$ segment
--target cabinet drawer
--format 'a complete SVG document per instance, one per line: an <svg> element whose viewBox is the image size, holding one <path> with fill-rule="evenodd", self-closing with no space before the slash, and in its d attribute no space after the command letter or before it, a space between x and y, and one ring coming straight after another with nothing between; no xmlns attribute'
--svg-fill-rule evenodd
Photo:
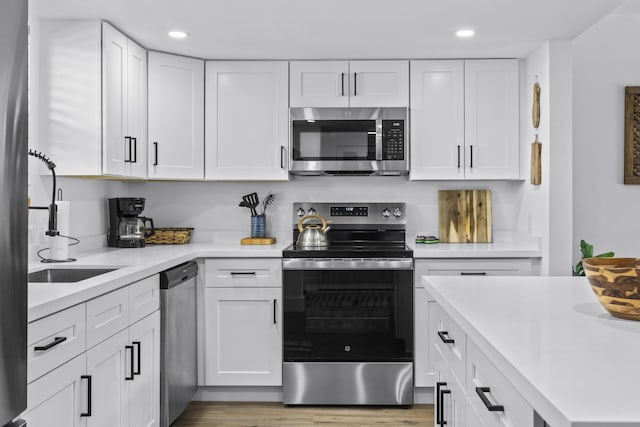
<svg viewBox="0 0 640 427"><path fill-rule="evenodd" d="M129 288L125 287L110 293L109 293L87 302L87 348L90 348L108 338L129 325Z"/></svg>
<svg viewBox="0 0 640 427"><path fill-rule="evenodd" d="M132 324L145 317L151 313L159 309L160 304L159 291L159 275L155 275L136 282L129 286L129 324Z"/></svg>
<svg viewBox="0 0 640 427"><path fill-rule="evenodd" d="M487 426L494 426L533 427L534 419L533 409L518 392L478 348L474 343L469 341L467 345L467 395L470 402L476 409L479 415ZM502 410L495 408L492 412L487 405L493 406L497 405L502 406ZM479 392L486 397L487 403L480 397ZM484 391L476 391L480 386Z"/></svg>
<svg viewBox="0 0 640 427"><path fill-rule="evenodd" d="M531 260L527 258L514 258L510 259L454 259L432 260L415 260L415 281L416 287L423 287L421 280L422 275L445 276L450 276L454 275L459 276L472 276L476 275L483 276L496 276L505 275L514 276L531 274Z"/></svg>
<svg viewBox="0 0 640 427"><path fill-rule="evenodd" d="M206 287L280 287L282 284L281 259L209 259L205 261L205 279Z"/></svg>
<svg viewBox="0 0 640 427"><path fill-rule="evenodd" d="M83 352L86 348L85 313L85 304L80 304L73 307L30 323L27 328L28 342L27 354L28 374L28 382L32 381Z"/></svg>
<svg viewBox="0 0 640 427"><path fill-rule="evenodd" d="M464 385L466 377L466 335L450 317L444 312L438 304L434 305L435 323L435 336L433 338L436 348L440 351L452 370L460 384Z"/></svg>

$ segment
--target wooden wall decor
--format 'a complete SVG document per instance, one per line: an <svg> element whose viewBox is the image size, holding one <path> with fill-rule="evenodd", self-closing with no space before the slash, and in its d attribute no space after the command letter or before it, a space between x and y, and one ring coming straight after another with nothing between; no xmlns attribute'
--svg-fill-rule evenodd
<svg viewBox="0 0 640 427"><path fill-rule="evenodd" d="M532 119L533 126L535 130L535 140L531 145L531 160L530 183L534 185L540 185L542 180L542 173L541 156L542 145L538 138L538 130L540 122L540 100L541 88L537 81L537 75L536 77L536 81L533 87L533 96Z"/></svg>
<svg viewBox="0 0 640 427"><path fill-rule="evenodd" d="M624 162L624 184L640 184L640 86L627 86L625 89L625 139Z"/></svg>

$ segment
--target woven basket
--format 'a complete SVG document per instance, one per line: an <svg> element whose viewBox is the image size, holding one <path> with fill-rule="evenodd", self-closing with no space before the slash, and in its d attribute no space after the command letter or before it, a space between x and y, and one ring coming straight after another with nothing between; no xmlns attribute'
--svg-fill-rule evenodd
<svg viewBox="0 0 640 427"><path fill-rule="evenodd" d="M188 244L194 228L155 228L155 234L149 237L145 237L145 244Z"/></svg>

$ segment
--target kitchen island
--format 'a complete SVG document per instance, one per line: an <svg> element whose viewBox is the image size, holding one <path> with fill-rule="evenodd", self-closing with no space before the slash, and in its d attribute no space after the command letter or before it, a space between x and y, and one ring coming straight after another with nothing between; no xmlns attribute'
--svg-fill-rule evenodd
<svg viewBox="0 0 640 427"><path fill-rule="evenodd" d="M444 344L436 338L436 347L461 346L457 353L464 369L457 371L464 400L472 409L474 406L486 426L500 423L512 410L506 402L494 402L501 398L494 388L488 394L493 395L493 403L505 403L503 411L488 412L483 405L477 403L478 380L487 364L463 360L466 354L471 359L475 353L485 357L508 383L507 388L515 389L524 403L524 419L532 419L529 425L543 426L542 418L550 427L640 426L640 404L638 404L638 385L640 384L640 322L617 319L601 308L585 277L437 277L437 276L423 276L421 281L436 302L444 317L452 321L449 330L460 330L455 344ZM466 426L480 425L472 420L473 412L467 407ZM441 329L443 322L436 322Z"/></svg>

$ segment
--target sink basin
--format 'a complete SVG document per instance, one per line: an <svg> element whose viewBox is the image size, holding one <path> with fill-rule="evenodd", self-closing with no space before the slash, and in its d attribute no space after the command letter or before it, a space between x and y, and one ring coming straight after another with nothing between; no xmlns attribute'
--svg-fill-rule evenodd
<svg viewBox="0 0 640 427"><path fill-rule="evenodd" d="M28 274L28 282L33 283L64 283L77 282L116 270L118 268L57 268L53 269L46 269L34 272Z"/></svg>

